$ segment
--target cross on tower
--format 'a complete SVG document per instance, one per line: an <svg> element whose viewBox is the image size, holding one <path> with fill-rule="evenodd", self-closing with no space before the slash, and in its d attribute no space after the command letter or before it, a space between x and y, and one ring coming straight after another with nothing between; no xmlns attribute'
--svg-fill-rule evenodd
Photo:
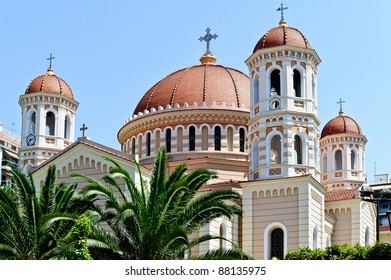
<svg viewBox="0 0 391 280"><path fill-rule="evenodd" d="M283 13L284 10L288 9L288 7L284 7L282 2L281 5L276 11L280 11L281 13L281 20L284 20Z"/></svg>
<svg viewBox="0 0 391 280"><path fill-rule="evenodd" d="M346 102L342 100L342 99L341 97L339 102L336 103L339 104L340 104L340 111L338 112L343 113L343 111L342 104Z"/></svg>
<svg viewBox="0 0 391 280"><path fill-rule="evenodd" d="M206 43L206 50L205 55L212 55L212 53L210 51L210 41L213 39L215 39L219 36L216 34L210 34L211 29L209 27L204 31L206 31L206 35L205 36L201 36L198 40L202 42L203 41L207 42Z"/></svg>
<svg viewBox="0 0 391 280"><path fill-rule="evenodd" d="M81 126L80 131L82 131L82 136L84 139L85 135L85 130L89 129L88 128L83 122L82 128Z"/></svg>
<svg viewBox="0 0 391 280"><path fill-rule="evenodd" d="M46 59L51 61L50 62L49 68L53 67L52 66L52 60L56 58L52 56L52 53L50 53L50 57Z"/></svg>

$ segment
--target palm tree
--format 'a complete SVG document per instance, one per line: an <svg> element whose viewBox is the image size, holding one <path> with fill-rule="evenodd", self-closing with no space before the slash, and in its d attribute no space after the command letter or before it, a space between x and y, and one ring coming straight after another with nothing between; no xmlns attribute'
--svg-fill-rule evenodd
<svg viewBox="0 0 391 280"><path fill-rule="evenodd" d="M56 184L56 168L53 164L48 169L45 181L38 195L31 173L27 175L20 171L15 166L11 166L11 175L14 183L12 189L8 188L0 188L0 259L45 259L50 257L54 257L53 252L60 240L67 235L74 221L79 214L83 213L88 206L88 202L78 203L76 197L76 184Z"/></svg>
<svg viewBox="0 0 391 280"><path fill-rule="evenodd" d="M104 158L113 163L114 167L103 178L103 182L81 174L76 174L72 176L83 178L88 183L81 192L95 202L96 217L100 222L104 222L111 230L105 231L95 223L89 242L91 254L94 258L125 259L182 259L186 250L191 255L191 249L199 243L218 237L207 235L191 240L189 236L218 216L230 219L235 215L241 215L242 209L237 203L240 199L240 195L236 192L230 190L199 192L200 188L209 180L217 177L214 172L204 169L199 169L189 174L187 172L188 168L184 165L179 166L168 176L166 166L166 152L160 148L154 160L151 177L148 186L140 174L140 183L138 187L126 170L113 160L108 158ZM231 252L233 256L238 256L238 249L229 251L220 251L209 254L208 258L218 255L228 256ZM121 186L121 182L126 186L125 191ZM136 165L141 175L139 164Z"/></svg>

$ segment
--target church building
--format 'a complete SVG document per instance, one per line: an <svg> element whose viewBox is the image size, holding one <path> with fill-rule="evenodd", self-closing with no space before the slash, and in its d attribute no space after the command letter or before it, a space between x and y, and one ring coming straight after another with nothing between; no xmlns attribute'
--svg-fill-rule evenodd
<svg viewBox="0 0 391 280"><path fill-rule="evenodd" d="M245 61L248 73L218 64L209 47L211 40L217 37L209 28L200 40L207 42L207 49L200 59L200 64L188 66L171 73L156 83L147 91L119 130L117 137L121 147L119 151L82 137L75 142L74 131L76 112L79 105L69 85L55 74L51 66L46 73L32 80L18 101L22 109L22 140L19 165L25 171L32 170L37 186L43 181L49 164L56 164L58 181L75 181L69 174L82 173L100 180L112 165L102 157L111 157L125 167L137 182L140 174L148 181L153 160L159 148L166 148L169 172L182 163L188 166L191 171L201 167L216 171L219 177L209 182L202 190L234 189L242 194L243 217L230 220L216 219L199 231L219 235L233 241L246 252L259 259L282 258L289 250L297 250L301 247L324 248L332 244L374 244L376 234L376 208L370 203L361 201L358 189L365 181L365 145L367 140L358 124L343 112L342 105L337 115L322 128L318 116L318 69L321 59L301 31L289 26L282 17L277 27L269 29L255 44L254 50ZM199 246L195 251L202 253L209 249L230 248L231 243L212 240ZM139 172L131 159L137 158L142 167Z"/></svg>

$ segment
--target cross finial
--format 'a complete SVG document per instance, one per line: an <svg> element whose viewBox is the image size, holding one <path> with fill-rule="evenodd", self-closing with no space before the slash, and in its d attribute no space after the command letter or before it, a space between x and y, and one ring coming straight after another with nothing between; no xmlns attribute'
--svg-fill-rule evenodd
<svg viewBox="0 0 391 280"><path fill-rule="evenodd" d="M339 102L336 103L339 104L340 104L340 109L339 114L343 114L343 111L342 104L346 102L342 100L342 99L341 97Z"/></svg>
<svg viewBox="0 0 391 280"><path fill-rule="evenodd" d="M284 19L283 14L284 10L288 9L288 7L284 7L282 2L280 6L276 11L280 11L281 13L281 21L285 20Z"/></svg>
<svg viewBox="0 0 391 280"><path fill-rule="evenodd" d="M216 34L210 34L211 29L209 27L204 31L206 31L206 35L205 36L201 36L198 40L202 42L203 41L207 42L206 43L206 50L205 55L212 55L212 53L210 51L210 41L213 39L215 39L219 36Z"/></svg>
<svg viewBox="0 0 391 280"><path fill-rule="evenodd" d="M82 131L82 136L84 139L85 135L85 130L89 129L88 128L83 122L82 128L81 126L80 131Z"/></svg>
<svg viewBox="0 0 391 280"><path fill-rule="evenodd" d="M56 58L52 56L52 53L50 53L50 57L46 59L49 60L50 60L49 70L52 66L52 60Z"/></svg>

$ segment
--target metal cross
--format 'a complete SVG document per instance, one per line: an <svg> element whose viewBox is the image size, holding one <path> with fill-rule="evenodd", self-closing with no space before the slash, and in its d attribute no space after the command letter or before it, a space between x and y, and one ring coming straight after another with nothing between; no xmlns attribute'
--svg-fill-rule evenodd
<svg viewBox="0 0 391 280"><path fill-rule="evenodd" d="M281 11L281 20L284 20L283 13L284 10L288 9L288 7L284 7L282 2L281 5L276 11Z"/></svg>
<svg viewBox="0 0 391 280"><path fill-rule="evenodd" d="M82 137L85 137L85 130L89 129L88 128L84 123L82 126L82 128L80 128L80 131L82 131Z"/></svg>
<svg viewBox="0 0 391 280"><path fill-rule="evenodd" d="M342 104L346 102L342 100L342 99L341 97L339 102L336 103L339 104L340 104L340 112L343 112L342 105Z"/></svg>
<svg viewBox="0 0 391 280"><path fill-rule="evenodd" d="M46 59L51 61L50 62L49 68L51 68L52 64L52 60L56 58L52 56L52 53L50 53L50 57Z"/></svg>
<svg viewBox="0 0 391 280"><path fill-rule="evenodd" d="M202 36L197 40L202 41L200 42L205 41L206 43L206 50L205 54L208 55L212 55L212 53L210 51L210 41L213 39L215 39L219 36L216 34L210 34L211 29L209 27L204 31L206 31L206 35L202 37Z"/></svg>

